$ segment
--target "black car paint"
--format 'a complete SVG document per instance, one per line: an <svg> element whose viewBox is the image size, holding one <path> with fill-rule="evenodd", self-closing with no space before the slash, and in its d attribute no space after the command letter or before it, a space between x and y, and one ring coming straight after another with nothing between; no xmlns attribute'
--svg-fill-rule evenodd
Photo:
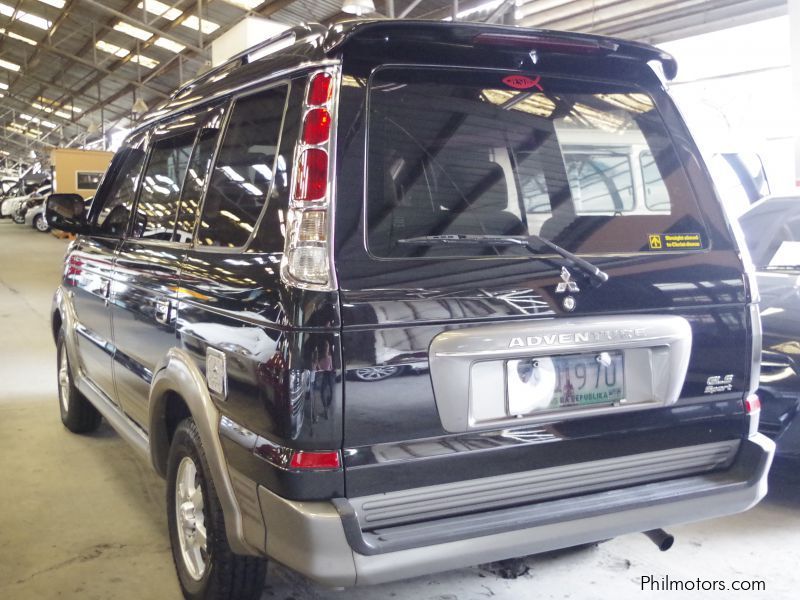
<svg viewBox="0 0 800 600"><path fill-rule="evenodd" d="M143 402L122 408L144 428L145 391L159 352L171 343L188 352L203 373L207 346L226 352L228 367L228 396L214 399L220 412L267 440L295 449L343 449L345 465L341 470L299 473L276 468L223 437L228 464L287 499L316 499L367 494L742 437L747 430L742 401L749 374L747 296L741 263L717 201L701 203L711 250L592 258L611 278L598 288L583 280L574 315L669 313L685 317L691 323L695 342L689 372L679 401L674 407L484 433L505 440L506 444L453 453L447 449L462 438L442 430L428 372L420 368L380 382L353 381L345 371L387 364L380 352L390 337L406 341L390 364L419 363L432 339L443 331L489 321L526 322L565 314L554 288L559 280L558 261L531 259L430 260L420 264L403 261L373 261L365 252L361 227L363 155L346 156L348 136L356 149L364 135L355 119L339 121L336 252L340 292L324 292L286 287L278 277L282 252L258 253L211 250L171 243L126 243L118 253L119 241L88 236L76 244L69 261L78 261L80 274L67 277L87 346L86 371L112 400L125 388ZM438 27L418 24L419 39L403 35L406 25L365 26L361 38L351 31L327 40L327 55L311 27L307 44L295 52L241 67L214 81L216 71L177 93L171 104L154 113L151 123L194 99L223 97L282 71L301 68L308 61L343 57L344 73L362 76L379 63L397 61L471 65L488 68L519 69L528 51L494 52L465 45L477 29L465 26L438 38ZM661 85L640 59L633 60L635 45L617 58L555 56L553 68L618 78L645 80L653 90ZM661 108L698 196L714 199L714 191L672 104L664 97ZM154 322L154 291L176 301L174 327ZM708 377L731 373L735 380L730 393L703 395ZM332 350L333 372L317 373L312 350L326 347ZM406 451L407 459L378 462L379 446L394 445ZM309 372L331 387L329 395L306 377Z"/></svg>

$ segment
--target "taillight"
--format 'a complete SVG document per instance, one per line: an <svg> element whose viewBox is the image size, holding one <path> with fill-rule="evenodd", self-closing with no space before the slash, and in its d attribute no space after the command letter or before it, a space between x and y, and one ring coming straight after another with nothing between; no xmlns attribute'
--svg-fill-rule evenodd
<svg viewBox="0 0 800 600"><path fill-rule="evenodd" d="M298 161L295 176L294 200L304 202L321 200L325 197L327 190L328 166L328 155L324 150L316 148L309 148L302 152Z"/></svg>
<svg viewBox="0 0 800 600"><path fill-rule="evenodd" d="M304 121L302 138L305 143L311 145L321 144L327 141L330 136L331 119L330 114L326 108L314 108L307 113Z"/></svg>
<svg viewBox="0 0 800 600"><path fill-rule="evenodd" d="M745 400L745 412L748 414L752 414L761 410L761 404L759 396L756 394L750 394Z"/></svg>
<svg viewBox="0 0 800 600"><path fill-rule="evenodd" d="M341 466L339 451L295 451L292 455L290 462L290 468L299 469L337 469Z"/></svg>
<svg viewBox="0 0 800 600"><path fill-rule="evenodd" d="M748 435L750 438L757 433L760 421L761 403L759 396L755 394L750 394L745 398L744 403L745 413L749 416Z"/></svg>
<svg viewBox="0 0 800 600"><path fill-rule="evenodd" d="M311 106L320 106L329 103L332 98L333 86L333 78L331 73L327 72L318 72L311 77L309 83L307 93L307 104Z"/></svg>
<svg viewBox="0 0 800 600"><path fill-rule="evenodd" d="M308 81L306 89L301 134L295 152L292 193L288 216L288 223L285 252L281 272L287 282L298 287L328 290L335 288L330 252L330 184L332 171L331 158L333 150L333 120L336 85L339 75L338 70L332 69L313 73Z"/></svg>

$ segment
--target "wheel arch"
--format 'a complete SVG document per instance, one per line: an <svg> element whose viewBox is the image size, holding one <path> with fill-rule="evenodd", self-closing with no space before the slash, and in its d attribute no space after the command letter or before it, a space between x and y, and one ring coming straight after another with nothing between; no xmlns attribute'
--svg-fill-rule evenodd
<svg viewBox="0 0 800 600"><path fill-rule="evenodd" d="M157 367L150 390L148 427L151 459L154 468L162 477L166 477L166 466L171 436L180 421L190 415L196 424L203 446L213 482L223 510L226 533L231 549L238 554L263 555L260 551L248 543L245 538L241 512L231 481L219 436L219 412L210 396L204 376L188 353L178 348L172 348Z"/></svg>

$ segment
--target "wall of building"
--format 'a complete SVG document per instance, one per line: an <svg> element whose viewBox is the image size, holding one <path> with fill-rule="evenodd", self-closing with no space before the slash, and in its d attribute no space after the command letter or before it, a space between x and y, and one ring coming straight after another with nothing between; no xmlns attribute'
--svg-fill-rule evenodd
<svg viewBox="0 0 800 600"><path fill-rule="evenodd" d="M63 148L56 148L51 151L51 166L53 170L53 176L54 192L61 193L75 193L87 198L93 196L96 190L96 183L106 170L113 156L112 152Z"/></svg>

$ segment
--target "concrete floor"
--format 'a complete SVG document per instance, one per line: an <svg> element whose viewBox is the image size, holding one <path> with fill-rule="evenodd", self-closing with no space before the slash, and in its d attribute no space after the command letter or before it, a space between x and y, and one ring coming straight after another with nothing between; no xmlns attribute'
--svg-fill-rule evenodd
<svg viewBox="0 0 800 600"><path fill-rule="evenodd" d="M92 436L70 435L60 424L56 399L54 346L49 329L50 298L58 281L66 243L5 220L0 221L0 500L0 598L18 600L60 598L103 599L176 599L180 597L171 561L164 509L165 484L106 426ZM745 514L672 529L678 541L670 552L660 553L641 535L629 535L583 551L555 553L525 559L530 572L514 580L502 579L489 567L476 567L408 581L341 592L314 587L281 567L271 566L263 598L285 600L393 600L548 599L593 599L613 597L620 600L660 597L701 599L738 598L796 599L800 580L800 465L780 464L773 470L770 495L759 506ZM640 591L641 577L648 575L673 579L764 580L767 592L705 592L660 594Z"/></svg>

